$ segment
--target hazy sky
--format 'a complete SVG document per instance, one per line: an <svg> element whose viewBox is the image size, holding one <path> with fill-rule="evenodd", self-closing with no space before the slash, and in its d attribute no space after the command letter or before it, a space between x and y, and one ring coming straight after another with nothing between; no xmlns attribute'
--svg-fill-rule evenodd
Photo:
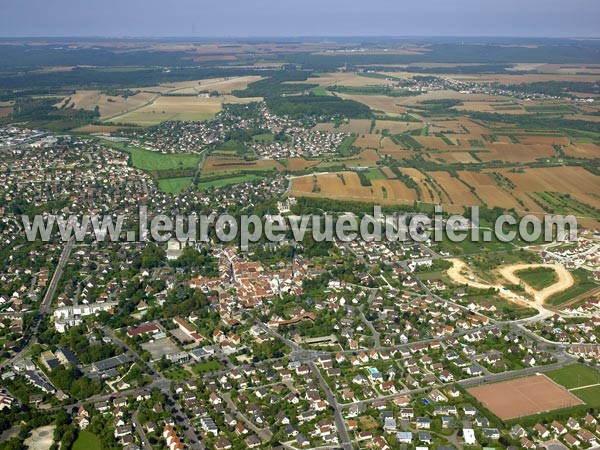
<svg viewBox="0 0 600 450"><path fill-rule="evenodd" d="M581 37L600 36L600 0L333 0L47 0L0 0L0 36L232 36L448 36L576 36Z"/></svg>

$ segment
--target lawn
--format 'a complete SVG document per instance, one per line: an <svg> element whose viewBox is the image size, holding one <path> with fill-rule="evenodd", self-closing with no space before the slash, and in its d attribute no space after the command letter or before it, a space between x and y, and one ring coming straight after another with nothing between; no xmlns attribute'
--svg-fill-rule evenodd
<svg viewBox="0 0 600 450"><path fill-rule="evenodd" d="M574 298L598 287L598 284L594 282L589 271L582 269L577 269L571 272L575 280L575 284L570 288L551 297L545 302L554 306L560 305Z"/></svg>
<svg viewBox="0 0 600 450"><path fill-rule="evenodd" d="M190 379L190 372L182 367L175 366L171 366L163 372L165 376L169 379L177 381L181 381Z"/></svg>
<svg viewBox="0 0 600 450"><path fill-rule="evenodd" d="M101 443L99 438L94 434L88 431L83 430L80 431L77 439L73 445L72 450L101 450Z"/></svg>
<svg viewBox="0 0 600 450"><path fill-rule="evenodd" d="M559 384L569 389L600 383L600 372L588 366L581 364L574 364L544 373L550 378ZM582 392L573 391L574 394L585 400L587 400L579 394Z"/></svg>
<svg viewBox="0 0 600 450"><path fill-rule="evenodd" d="M126 147L124 150L131 154L132 164L136 167L143 170L150 171L197 168L200 156L196 154L186 154L182 153L176 154L164 154L132 147Z"/></svg>
<svg viewBox="0 0 600 450"><path fill-rule="evenodd" d="M222 367L219 361L214 360L212 361L208 361L194 365L191 370L196 374L201 374L214 371L220 370Z"/></svg>
<svg viewBox="0 0 600 450"><path fill-rule="evenodd" d="M573 394L582 400L588 405L595 408L600 408L600 386L593 386L583 389L579 389L571 391L572 395Z"/></svg>
<svg viewBox="0 0 600 450"><path fill-rule="evenodd" d="M141 148L128 146L122 143L115 143L111 142L105 145L124 151L131 155L131 161L134 167L147 171L175 170L182 169L196 169L201 155L187 153L165 154L147 150Z"/></svg>
<svg viewBox="0 0 600 450"><path fill-rule="evenodd" d="M185 177L181 178L172 178L162 179L158 181L158 186L161 191L168 193L176 194L181 192L188 188L192 180L192 177Z"/></svg>
<svg viewBox="0 0 600 450"><path fill-rule="evenodd" d="M273 142L275 138L275 134L271 133L261 133L263 134L259 134L252 136L252 141L256 142L265 143L271 143Z"/></svg>
<svg viewBox="0 0 600 450"><path fill-rule="evenodd" d="M214 188L218 188L229 185L245 182L254 181L263 178L258 176L250 174L241 176L226 178L198 183L196 187L200 190L205 190Z"/></svg>
<svg viewBox="0 0 600 450"><path fill-rule="evenodd" d="M554 284L557 282L557 276L554 269L541 267L542 268L532 268L519 271L514 274L528 285L537 290L541 290Z"/></svg>

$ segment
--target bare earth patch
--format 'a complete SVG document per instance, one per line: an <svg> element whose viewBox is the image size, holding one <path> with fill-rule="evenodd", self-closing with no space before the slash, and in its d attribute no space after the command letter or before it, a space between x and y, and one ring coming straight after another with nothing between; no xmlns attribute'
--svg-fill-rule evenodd
<svg viewBox="0 0 600 450"><path fill-rule="evenodd" d="M472 395L485 407L498 417L503 420L526 416L583 404L581 400L564 388L543 375L536 375L497 383L482 385L467 390Z"/></svg>
<svg viewBox="0 0 600 450"><path fill-rule="evenodd" d="M24 446L30 450L48 450L51 446L53 442L53 435L55 427L54 425L50 425L42 427L31 430L31 435L24 442Z"/></svg>

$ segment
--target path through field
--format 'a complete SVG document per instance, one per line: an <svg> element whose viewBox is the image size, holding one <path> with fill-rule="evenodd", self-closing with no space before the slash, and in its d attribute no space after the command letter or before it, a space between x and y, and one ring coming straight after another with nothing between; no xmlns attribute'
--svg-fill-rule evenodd
<svg viewBox="0 0 600 450"><path fill-rule="evenodd" d="M513 292L501 284L490 284L482 281L476 278L472 271L465 262L456 258L448 260L454 265L447 272L448 276L456 283L470 286L479 289L486 289L493 288L498 290L498 294L511 302L519 304L523 306L533 307L542 312L548 311L543 306L546 299L559 292L566 290L574 284L574 279L572 275L565 267L560 264L518 264L503 266L497 269L497 273L499 274L511 284L521 284L529 294L533 296L534 301L529 301L524 297ZM534 289L525 283L514 274L521 270L541 267L554 269L558 277L558 281L552 285L540 291Z"/></svg>
<svg viewBox="0 0 600 450"><path fill-rule="evenodd" d="M500 267L497 271L512 284L522 284L527 292L535 298L536 302L543 304L550 297L571 287L574 283L574 279L571 273L561 264L557 263L553 264L518 264ZM550 268L554 270L558 277L558 281L552 285L542 290L536 290L520 279L515 273L522 270L537 268Z"/></svg>

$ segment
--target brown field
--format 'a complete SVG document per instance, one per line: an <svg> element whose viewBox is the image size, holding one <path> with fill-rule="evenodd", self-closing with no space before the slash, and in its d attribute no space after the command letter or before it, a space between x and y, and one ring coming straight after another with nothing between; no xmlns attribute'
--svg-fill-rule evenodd
<svg viewBox="0 0 600 450"><path fill-rule="evenodd" d="M468 111L489 112L494 113L517 114L527 114L527 111L519 105L506 102L491 102L473 101L466 101L461 105L456 106L452 108L461 111Z"/></svg>
<svg viewBox="0 0 600 450"><path fill-rule="evenodd" d="M151 101L157 95L149 92L141 92L135 95L125 98L121 96L109 96L97 90L81 90L70 96L69 105L74 104L74 109L79 109L94 110L97 105L99 108L100 114L103 119L122 114L132 109L137 108ZM65 99L54 106L60 107Z"/></svg>
<svg viewBox="0 0 600 450"><path fill-rule="evenodd" d="M316 174L318 192L314 192L314 175L293 178L291 194L298 196L324 197L333 199L368 202L379 202L385 204L402 204L411 203L417 199L416 192L406 186L400 180L372 180L372 186L362 186L358 175L354 172L341 172L337 173Z"/></svg>
<svg viewBox="0 0 600 450"><path fill-rule="evenodd" d="M553 192L568 193L574 198L593 207L600 209L600 199L597 195L600 178L581 167L569 166L562 167L538 168L526 169L524 173L514 173L506 169L494 169L499 173L508 178L516 186L512 194L521 200L530 211L540 212L540 206L533 202L529 196L539 192ZM598 226L596 221L594 226Z"/></svg>
<svg viewBox="0 0 600 450"><path fill-rule="evenodd" d="M381 141L381 151L384 153L400 152L404 152L405 151L404 147L397 144L393 142L391 138L387 137L384 137Z"/></svg>
<svg viewBox="0 0 600 450"><path fill-rule="evenodd" d="M566 114L565 119L572 120L582 120L592 122L600 122L600 116L594 116L582 114L574 114L572 115L567 115Z"/></svg>
<svg viewBox="0 0 600 450"><path fill-rule="evenodd" d="M71 130L75 132L86 133L110 133L118 131L122 129L126 129L127 128L132 129L132 127L127 127L111 125L88 125L81 127Z"/></svg>
<svg viewBox="0 0 600 450"><path fill-rule="evenodd" d="M6 106L4 107L0 107L0 117L7 117L12 113L13 107L11 106Z"/></svg>
<svg viewBox="0 0 600 450"><path fill-rule="evenodd" d="M485 162L500 160L508 162L533 162L537 159L542 158L550 158L557 155L552 145L538 144L533 145L497 143L487 143L485 149L489 152L482 152L478 153L478 157Z"/></svg>
<svg viewBox="0 0 600 450"><path fill-rule="evenodd" d="M228 157L221 157L209 156L206 161L203 169L203 173L212 172L226 171L228 172L240 170L270 170L274 168L281 170L285 170L285 167L279 162L272 160L262 160L246 161L242 158Z"/></svg>
<svg viewBox="0 0 600 450"><path fill-rule="evenodd" d="M387 120L377 120L374 132L378 129L380 133L383 129L387 129L390 134L398 134L403 133L410 130L419 129L423 127L423 123L419 122L403 122Z"/></svg>
<svg viewBox="0 0 600 450"><path fill-rule="evenodd" d="M478 161L468 152L453 151L455 152L440 152L438 153L434 152L426 153L424 156L425 159L433 161L437 161L443 163L448 163L452 164L457 163L477 163Z"/></svg>
<svg viewBox="0 0 600 450"><path fill-rule="evenodd" d="M406 112L407 108L401 105L405 103L409 99L414 97L403 98L399 98L380 95L359 95L338 93L337 96L344 99L350 99L365 104L375 111L382 111L391 116L397 116Z"/></svg>
<svg viewBox="0 0 600 450"><path fill-rule="evenodd" d="M594 82L598 80L598 76L593 74L577 75L565 74L561 73L557 74L539 74L494 74L466 75L462 74L452 75L453 78L466 81L486 83L491 83L495 82L505 84L517 84L552 81L563 81L567 82L571 81L588 82Z"/></svg>
<svg viewBox="0 0 600 450"><path fill-rule="evenodd" d="M551 145L569 145L571 140L567 137L561 136L536 136L524 135L516 134L517 139L523 144L532 145L540 144Z"/></svg>
<svg viewBox="0 0 600 450"><path fill-rule="evenodd" d="M382 137L378 134L365 134L357 138L354 145L363 148L370 148L379 149L381 143Z"/></svg>
<svg viewBox="0 0 600 450"><path fill-rule="evenodd" d="M370 130L371 125L371 121L368 119L352 119L336 128L334 123L321 123L317 124L314 128L315 130L326 131L336 133L347 133L368 134Z"/></svg>
<svg viewBox="0 0 600 450"><path fill-rule="evenodd" d="M421 201L436 203L440 202L440 199L435 190L431 188L430 183L427 179L427 176L417 169L411 168L401 168L401 172L411 177L419 186L421 190Z"/></svg>
<svg viewBox="0 0 600 450"><path fill-rule="evenodd" d="M287 167L290 171L301 171L317 165L321 162L317 160L309 160L302 158L290 158L286 161L288 162Z"/></svg>
<svg viewBox="0 0 600 450"><path fill-rule="evenodd" d="M291 82L287 82L290 84L317 84L320 86L330 86L337 85L353 87L372 86L387 85L391 82L381 78L373 78L357 75L359 74L348 72L346 73L330 73L320 77L313 77L309 78L305 81Z"/></svg>
<svg viewBox="0 0 600 450"><path fill-rule="evenodd" d="M254 98L240 98L227 95L220 97L205 98L191 97L158 97L151 103L138 109L111 118L111 121L123 123L130 123L144 126L155 125L167 121L177 120L186 121L200 121L213 119L222 109L222 105L226 103L248 103L258 100Z"/></svg>
<svg viewBox="0 0 600 450"><path fill-rule="evenodd" d="M516 199L499 187L494 179L489 174L485 173L469 171L458 171L459 178L469 185L474 187L479 197L483 200L485 204L490 205L499 206L505 208L511 208L520 209L520 205L517 203Z"/></svg>
<svg viewBox="0 0 600 450"><path fill-rule="evenodd" d="M564 153L569 156L580 158L588 158L592 159L596 158L600 158L600 148L598 145L591 143L577 143L573 145L569 145L563 149Z"/></svg>
<svg viewBox="0 0 600 450"><path fill-rule="evenodd" d="M263 78L259 76L241 76L243 77L227 78L220 78L197 80L190 82L172 83L162 86L171 87L170 93L189 94L193 94L202 91L215 91L221 94L231 94L232 91L245 89L250 84Z"/></svg>
<svg viewBox="0 0 600 450"><path fill-rule="evenodd" d="M396 100L403 105L412 107L417 106L420 102L428 100L453 99L457 99L466 102L489 102L510 101L509 97L495 96L484 94L463 94L459 92L450 90L440 90L438 91L433 91L413 97L400 98Z"/></svg>
<svg viewBox="0 0 600 450"><path fill-rule="evenodd" d="M532 192L554 191L568 193L597 193L600 185L600 177L595 175L581 167L571 166L564 166L562 167L536 168L526 169L524 173L512 173L506 169L502 169L496 170L507 177L516 185L516 189L523 191Z"/></svg>
<svg viewBox="0 0 600 450"><path fill-rule="evenodd" d="M543 375L535 375L528 377L480 386L466 390L472 395L485 407L502 420L506 420L545 412L582 404L584 402L564 388Z"/></svg>
<svg viewBox="0 0 600 450"><path fill-rule="evenodd" d="M478 199L470 192L467 186L458 179L453 177L447 172L439 172L429 172L428 174L434 179L436 183L442 190L445 196L449 196L449 203L466 206L475 205L480 203Z"/></svg>
<svg viewBox="0 0 600 450"><path fill-rule="evenodd" d="M357 156L359 160L355 163L358 164L362 164L375 165L380 159L380 158L376 151L372 149L365 149L360 152Z"/></svg>
<svg viewBox="0 0 600 450"><path fill-rule="evenodd" d="M418 142L426 149L428 148L442 150L455 150L458 148L453 145L448 145L445 141L438 137L434 136L412 136Z"/></svg>
<svg viewBox="0 0 600 450"><path fill-rule="evenodd" d="M396 176L391 169L392 168L386 167L381 167L381 170L384 175L388 178L395 178Z"/></svg>

